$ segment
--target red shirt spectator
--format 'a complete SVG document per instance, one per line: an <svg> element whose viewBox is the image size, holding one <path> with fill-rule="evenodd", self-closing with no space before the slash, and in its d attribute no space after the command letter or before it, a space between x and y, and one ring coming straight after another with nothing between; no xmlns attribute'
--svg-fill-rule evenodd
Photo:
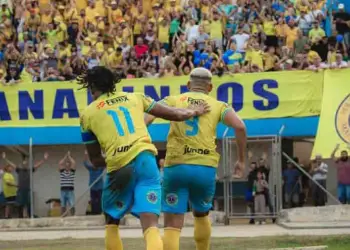
<svg viewBox="0 0 350 250"><path fill-rule="evenodd" d="M147 53L149 48L148 47L146 44L144 44L143 38L138 37L140 38L137 39L137 43L134 47L136 54L137 58L141 58L143 56Z"/></svg>

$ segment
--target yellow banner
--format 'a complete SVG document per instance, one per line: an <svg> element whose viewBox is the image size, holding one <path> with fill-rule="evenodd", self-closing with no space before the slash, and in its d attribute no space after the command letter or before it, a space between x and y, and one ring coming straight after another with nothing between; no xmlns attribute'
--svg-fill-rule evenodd
<svg viewBox="0 0 350 250"><path fill-rule="evenodd" d="M336 145L340 143L340 147L337 153L338 156L341 150L348 150L348 146L350 143L350 85L349 83L350 70L329 70L324 73L324 85L322 105L322 109L319 122L318 129L312 155L313 158L317 154L321 154L325 158L329 158Z"/></svg>
<svg viewBox="0 0 350 250"><path fill-rule="evenodd" d="M215 77L213 81L214 88L210 95L222 101L230 104L243 119L275 118L280 117L303 117L319 115L320 111L322 95L323 73L317 73L305 71L290 71L286 72L260 73L256 74L238 74L233 76ZM0 86L0 127L20 127L59 126L77 126L79 114L92 99L85 90L78 90L79 86L71 82L51 82L47 83L21 83L16 86ZM118 91L135 92L142 92L158 101L169 95L176 95L187 91L188 77L172 77L174 78L124 80L116 86Z"/></svg>

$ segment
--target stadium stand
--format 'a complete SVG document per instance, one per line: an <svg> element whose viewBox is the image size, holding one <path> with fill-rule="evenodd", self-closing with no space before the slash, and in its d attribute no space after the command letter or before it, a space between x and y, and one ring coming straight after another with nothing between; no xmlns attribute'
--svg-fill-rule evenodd
<svg viewBox="0 0 350 250"><path fill-rule="evenodd" d="M56 81L69 81L74 79L86 69L99 65L107 66L124 78L156 78L170 76L188 75L194 67L202 66L211 70L213 74L218 75L239 73L303 69L317 71L326 68L340 68L349 67L348 56L350 41L350 18L348 1L337 1L313 0L259 0L226 0L222 1L210 0L135 0L131 1L99 0L3 0L0 9L0 41L1 45L0 58L0 79L5 86L23 82Z"/></svg>

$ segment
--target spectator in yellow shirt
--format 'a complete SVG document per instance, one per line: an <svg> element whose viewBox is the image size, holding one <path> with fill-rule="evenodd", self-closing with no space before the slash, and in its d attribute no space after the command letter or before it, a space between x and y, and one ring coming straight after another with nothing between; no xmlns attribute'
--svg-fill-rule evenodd
<svg viewBox="0 0 350 250"><path fill-rule="evenodd" d="M5 218L7 219L11 218L11 211L13 211L13 207L16 201L17 190L17 186L13 173L14 168L10 165L6 165L4 169L5 173L4 172L2 183L3 181L3 190L4 196L6 200L5 214Z"/></svg>
<svg viewBox="0 0 350 250"><path fill-rule="evenodd" d="M96 7L95 2L94 0L89 0L88 5L89 6L85 9L86 17L86 22L94 24L96 23L96 16L98 15L98 11Z"/></svg>
<svg viewBox="0 0 350 250"><path fill-rule="evenodd" d="M315 43L320 40L324 37L326 36L325 31L320 27L319 22L314 22L314 27L310 30L309 34L309 38L313 44L314 43Z"/></svg>
<svg viewBox="0 0 350 250"><path fill-rule="evenodd" d="M122 18L123 14L119 7L118 6L117 2L113 0L110 5L111 6L107 8L108 12L108 19L109 23L115 23L119 22Z"/></svg>
<svg viewBox="0 0 350 250"><path fill-rule="evenodd" d="M163 45L163 48L167 51L169 51L169 33L170 27L168 19L164 18L160 23L159 27L158 28L158 38L159 42Z"/></svg>
<svg viewBox="0 0 350 250"><path fill-rule="evenodd" d="M253 43L252 41L252 45L250 49L250 53L247 53L247 57L246 60L247 60L250 67L256 66L262 71L264 70L263 57L264 55L260 48L260 44L258 42L254 41Z"/></svg>
<svg viewBox="0 0 350 250"><path fill-rule="evenodd" d="M121 20L120 25L120 26L122 30L122 38L126 40L128 43L128 45L133 46L133 35L131 30L129 26L125 20Z"/></svg>
<svg viewBox="0 0 350 250"><path fill-rule="evenodd" d="M279 59L275 52L276 52L275 47L271 46L272 47L269 47L267 52L263 54L264 63L264 67L265 71L274 71L275 69L276 64L279 60Z"/></svg>
<svg viewBox="0 0 350 250"><path fill-rule="evenodd" d="M211 40L215 42L217 48L221 48L223 43L223 35L222 22L220 19L220 18L219 14L213 14L213 20L211 20L210 25L210 36Z"/></svg>
<svg viewBox="0 0 350 250"><path fill-rule="evenodd" d="M56 18L55 19L54 21L56 26L55 32L56 30L56 39L57 43L59 43L65 41L67 37L67 27L65 23L63 21Z"/></svg>
<svg viewBox="0 0 350 250"><path fill-rule="evenodd" d="M293 19L291 19L288 24L288 26L286 30L286 45L289 49L293 49L294 45L294 41L298 38L298 30L300 30L296 27L295 22Z"/></svg>
<svg viewBox="0 0 350 250"><path fill-rule="evenodd" d="M320 57L318 53L315 51L311 50L311 48L309 44L307 44L303 47L305 48L305 52L307 56L307 60L309 64L312 64L315 59L315 58L319 58Z"/></svg>
<svg viewBox="0 0 350 250"><path fill-rule="evenodd" d="M115 70L120 67L123 61L122 49L119 46L115 51L108 56L108 65L110 69L114 71Z"/></svg>

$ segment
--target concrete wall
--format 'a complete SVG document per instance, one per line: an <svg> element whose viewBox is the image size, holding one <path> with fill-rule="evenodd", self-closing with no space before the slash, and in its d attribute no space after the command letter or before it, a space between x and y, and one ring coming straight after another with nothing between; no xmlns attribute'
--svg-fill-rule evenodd
<svg viewBox="0 0 350 250"><path fill-rule="evenodd" d="M64 145L60 146L37 146L33 147L34 162L42 159L45 151L50 154L48 161L33 174L34 208L35 214L39 216L47 216L48 212L49 206L44 203L51 198L60 198L60 175L58 171L58 163L68 150L70 151L77 164L77 168L75 180L75 194L76 200L83 195L83 193L87 190L89 177L88 171L83 167L84 155L84 151L85 149L83 145ZM76 208L76 215L85 215L86 210L89 200L89 192L87 192L81 199ZM16 164L21 164L21 155L7 148L0 147L0 152L6 152L7 158ZM164 149L165 144L155 144L159 150ZM22 147L29 152L28 147ZM5 163L1 160L0 165Z"/></svg>
<svg viewBox="0 0 350 250"><path fill-rule="evenodd" d="M60 146L37 146L33 148L34 161L42 159L44 152L48 152L50 155L49 159L39 170L34 173L34 194L35 214L39 216L47 216L49 206L44 203L49 199L54 198L60 198L60 176L58 170L58 163L65 153L69 150L77 163L77 169L75 183L75 193L76 199L82 196L82 194L88 189L88 171L83 167L84 153L84 146L80 145L64 145ZM294 144L294 156L298 156L302 164L308 164L312 148L312 143L296 142ZM332 194L336 195L336 171L331 161L326 161L329 165L329 174L327 182L327 188ZM269 148L261 144L251 145L250 143L249 148L253 153L253 160L257 160L261 157L263 152L268 153L268 158L271 159L271 153ZM86 210L89 199L89 193L87 192L82 198L76 208L77 215L84 215ZM20 154L14 152L8 148L0 147L0 152L6 151L8 159L17 164L21 164L21 158ZM156 143L157 148L160 150L165 150L165 143ZM222 141L218 140L218 152L222 153ZM223 173L222 162L221 162L218 175L222 177ZM234 145L232 145L232 157L234 158L235 152ZM234 165L235 159L232 159L230 164ZM28 147L23 147L24 149L28 151ZM0 164L4 164L2 160Z"/></svg>
<svg viewBox="0 0 350 250"><path fill-rule="evenodd" d="M294 156L299 158L300 163L305 165L309 165L312 151L313 147L313 143L311 142L294 142ZM328 164L329 170L327 181L327 190L331 192L336 198L337 196L337 171L332 160L328 159L324 162ZM334 202L333 202L329 199L330 204L334 204Z"/></svg>

